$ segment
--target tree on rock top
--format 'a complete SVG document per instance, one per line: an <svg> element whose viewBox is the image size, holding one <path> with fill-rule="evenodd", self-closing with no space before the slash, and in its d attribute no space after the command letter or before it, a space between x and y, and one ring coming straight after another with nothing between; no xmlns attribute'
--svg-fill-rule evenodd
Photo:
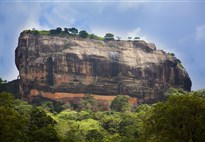
<svg viewBox="0 0 205 142"><path fill-rule="evenodd" d="M79 32L79 36L82 38L87 38L88 37L88 33L84 30L83 30Z"/></svg>
<svg viewBox="0 0 205 142"><path fill-rule="evenodd" d="M111 33L106 33L106 35L104 37L105 40L114 40L114 35Z"/></svg>
<svg viewBox="0 0 205 142"><path fill-rule="evenodd" d="M75 28L69 28L68 30L72 35L76 35L78 32L79 31Z"/></svg>

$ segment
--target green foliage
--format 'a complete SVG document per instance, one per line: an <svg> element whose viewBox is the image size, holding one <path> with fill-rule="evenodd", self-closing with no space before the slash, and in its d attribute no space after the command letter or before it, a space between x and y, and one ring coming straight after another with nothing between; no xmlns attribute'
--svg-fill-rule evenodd
<svg viewBox="0 0 205 142"><path fill-rule="evenodd" d="M169 88L163 95L166 97L169 97L173 95L183 95L187 94L187 92L180 88L176 89L178 88L171 88L173 87Z"/></svg>
<svg viewBox="0 0 205 142"><path fill-rule="evenodd" d="M91 129L93 130L89 130L86 135L86 141L93 142L101 142L104 137L103 133L100 131L96 129Z"/></svg>
<svg viewBox="0 0 205 142"><path fill-rule="evenodd" d="M54 128L54 124L55 126L56 122L42 110L35 107L33 108L32 109L30 115L28 131L28 134L30 141L46 141L44 142L55 141L55 142L59 141L58 135L55 129Z"/></svg>
<svg viewBox="0 0 205 142"><path fill-rule="evenodd" d="M31 112L32 107L33 106L24 101L17 99L15 99L14 104L15 111L16 109L19 113L20 114L24 116L29 117L29 113Z"/></svg>
<svg viewBox="0 0 205 142"><path fill-rule="evenodd" d="M147 104L142 104L138 106L135 111L136 112L138 113L145 112L149 111L151 108L151 106Z"/></svg>
<svg viewBox="0 0 205 142"><path fill-rule="evenodd" d="M45 111L54 113L58 113L65 109L67 109L68 105L67 107L67 104L65 104L59 101L56 101L48 99L41 97L37 97L39 98L36 98L32 100L32 104L35 106L39 106L43 108Z"/></svg>
<svg viewBox="0 0 205 142"><path fill-rule="evenodd" d="M129 42L132 38L133 37L128 37Z"/></svg>
<svg viewBox="0 0 205 142"><path fill-rule="evenodd" d="M70 28L67 30L71 33L69 34L76 35L78 34L78 30L75 28Z"/></svg>
<svg viewBox="0 0 205 142"><path fill-rule="evenodd" d="M175 54L173 53L167 53L170 55L174 57L175 57Z"/></svg>
<svg viewBox="0 0 205 142"><path fill-rule="evenodd" d="M201 90L191 92L190 94L197 95L195 96L205 97L205 89L199 89Z"/></svg>
<svg viewBox="0 0 205 142"><path fill-rule="evenodd" d="M62 28L61 27L57 27L56 30L57 33L61 33L62 32Z"/></svg>
<svg viewBox="0 0 205 142"><path fill-rule="evenodd" d="M79 106L80 110L94 110L95 108L96 102L97 104L96 100L95 100L93 95L89 94L85 94L85 95L81 100Z"/></svg>
<svg viewBox="0 0 205 142"><path fill-rule="evenodd" d="M109 102L107 101L95 100L93 95L91 94L84 94L86 95L82 98L78 99L73 99L70 104L71 108L78 111L84 110L87 111L94 111L92 112L100 111L104 111L109 110Z"/></svg>
<svg viewBox="0 0 205 142"><path fill-rule="evenodd" d="M83 38L87 38L88 37L88 33L84 30L83 30L79 32L79 37Z"/></svg>
<svg viewBox="0 0 205 142"><path fill-rule="evenodd" d="M43 30L38 32L40 33L38 34L43 35L49 35L49 31Z"/></svg>
<svg viewBox="0 0 205 142"><path fill-rule="evenodd" d="M53 113L57 113L61 112L64 108L64 104L62 102L56 101L43 101L38 105L40 106L45 110Z"/></svg>
<svg viewBox="0 0 205 142"><path fill-rule="evenodd" d="M30 30L25 30L20 34L28 34L41 35L56 36L71 37L75 37L77 36L83 38L88 38L98 40L104 40L105 38L97 36L98 35L93 34L89 34L87 31L83 30L81 30L78 34L78 29L74 28L75 27L69 28L64 28L64 30L60 27L55 28L57 29L52 29L48 31L46 30L38 30L34 29ZM114 34L110 35L110 33L108 33L108 37L107 40L114 40ZM112 37L109 37L110 36Z"/></svg>
<svg viewBox="0 0 205 142"><path fill-rule="evenodd" d="M41 33L39 31L35 30L30 32L35 35L39 35Z"/></svg>
<svg viewBox="0 0 205 142"><path fill-rule="evenodd" d="M169 98L166 102L162 103L158 103L154 105L152 110L151 115L145 122L145 126L144 139L143 141L151 141L149 140L162 142L166 141L167 142L200 142L205 141L205 99L201 97L196 96L187 94L188 95L173 95L169 97Z"/></svg>
<svg viewBox="0 0 205 142"><path fill-rule="evenodd" d="M134 37L134 40L139 40L141 38L137 37Z"/></svg>
<svg viewBox="0 0 205 142"><path fill-rule="evenodd" d="M56 29L52 29L49 31L49 35L64 35L64 32L63 32L61 27L57 27Z"/></svg>
<svg viewBox="0 0 205 142"><path fill-rule="evenodd" d="M130 111L131 108L129 102L128 102L130 98L129 96L123 95L118 95L112 102L110 108L113 110L121 112Z"/></svg>
<svg viewBox="0 0 205 142"><path fill-rule="evenodd" d="M59 141L64 142L111 142L115 141L120 142L147 142L145 141L154 142L201 142L205 141L205 95L204 90L201 90L189 93L181 89L170 88L165 94L167 101L157 103L152 105L142 104L136 107L135 112L127 111L131 109L128 104L129 97L120 95L116 97L111 104L113 111L99 111L95 112L91 111L93 106L96 107L98 102L94 100L92 95L88 94L82 99L84 107L90 108L79 111L76 111L68 109L58 112L55 111L53 101L47 101L39 103L40 106L34 107L21 100L15 99L11 94L4 92L0 92L0 138L2 142L6 142L10 141L15 142L48 142L52 141L57 142ZM61 107L62 105L57 106Z"/></svg>
<svg viewBox="0 0 205 142"><path fill-rule="evenodd" d="M1 142L23 142L26 138L24 126L25 126L25 122L21 115L14 109L9 107L1 106L0 107L0 138Z"/></svg>
<svg viewBox="0 0 205 142"><path fill-rule="evenodd" d="M114 40L114 35L111 33L106 33L106 35L104 37L105 40Z"/></svg>
<svg viewBox="0 0 205 142"><path fill-rule="evenodd" d="M69 32L68 28L64 28L64 32L66 33L70 33Z"/></svg>
<svg viewBox="0 0 205 142"><path fill-rule="evenodd" d="M0 93L0 137L2 142L6 142L10 141L14 142L41 141L46 142L55 141L55 142L59 141L59 138L57 133L54 127L56 123L51 117L47 115L44 111L34 107L20 100L15 100L13 96L13 95L10 94L5 92L1 92L3 93Z"/></svg>
<svg viewBox="0 0 205 142"><path fill-rule="evenodd" d="M94 34L90 34L87 36L91 39L100 40L104 40L104 38L102 37L100 37Z"/></svg>
<svg viewBox="0 0 205 142"><path fill-rule="evenodd" d="M10 141L15 142L21 142L25 140L26 140L25 129L26 118L22 117L23 116L19 114L18 111L15 110L14 105L14 98L10 93L2 92L0 94L0 136L1 142L6 142Z"/></svg>
<svg viewBox="0 0 205 142"><path fill-rule="evenodd" d="M19 80L14 80L9 82L3 81L2 85L1 83L0 86L0 92L7 92L13 94L16 98L20 98L19 87Z"/></svg>
<svg viewBox="0 0 205 142"><path fill-rule="evenodd" d="M13 95L12 95L9 93L5 92L1 92L0 95L0 106L7 107L11 107L15 106L13 105L14 103L14 99Z"/></svg>
<svg viewBox="0 0 205 142"><path fill-rule="evenodd" d="M103 136L103 130L98 121L91 119L83 119L85 120L77 121L70 121L68 120L66 125L65 121L60 121L59 124L64 123L65 126L61 127L57 127L60 128L60 132L61 130L62 132L61 128L62 129L66 127L68 129L62 133L66 134L63 137L65 142L66 141L78 141L80 142L93 141L101 139ZM91 134L91 132L94 132L96 135ZM94 137L91 137L92 136Z"/></svg>

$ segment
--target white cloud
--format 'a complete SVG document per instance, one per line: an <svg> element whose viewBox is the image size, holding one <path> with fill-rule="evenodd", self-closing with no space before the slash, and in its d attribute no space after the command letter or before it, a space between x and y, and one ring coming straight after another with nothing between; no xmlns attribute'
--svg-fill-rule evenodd
<svg viewBox="0 0 205 142"><path fill-rule="evenodd" d="M201 25L197 27L196 28L195 38L197 41L204 40L205 38L205 25Z"/></svg>

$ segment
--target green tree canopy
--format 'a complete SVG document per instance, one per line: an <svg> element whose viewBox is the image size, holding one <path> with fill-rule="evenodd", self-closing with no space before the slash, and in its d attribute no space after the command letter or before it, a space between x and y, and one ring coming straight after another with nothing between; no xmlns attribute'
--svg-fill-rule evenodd
<svg viewBox="0 0 205 142"><path fill-rule="evenodd" d="M111 33L106 33L106 35L104 37L105 40L114 40L114 35Z"/></svg>
<svg viewBox="0 0 205 142"><path fill-rule="evenodd" d="M58 134L54 128L54 124L56 124L56 122L42 110L35 107L31 110L30 116L28 132L28 134L30 141L35 142L36 141L48 142L53 141L58 142L59 140Z"/></svg>
<svg viewBox="0 0 205 142"><path fill-rule="evenodd" d="M87 38L88 37L88 33L84 30L83 30L79 32L79 36L82 38Z"/></svg>
<svg viewBox="0 0 205 142"><path fill-rule="evenodd" d="M64 28L64 32L67 33L69 33L68 28Z"/></svg>
<svg viewBox="0 0 205 142"><path fill-rule="evenodd" d="M8 107L12 107L14 103L14 98L12 94L5 92L1 92L0 95L0 106Z"/></svg>
<svg viewBox="0 0 205 142"><path fill-rule="evenodd" d="M145 121L145 126L144 139L141 141L147 141L170 142L200 142L205 141L205 98L193 95L174 95L169 97L168 101L167 101L163 103L157 103L152 109L151 116L146 120Z"/></svg>
<svg viewBox="0 0 205 142"><path fill-rule="evenodd" d="M134 40L139 40L141 38L137 37L134 37Z"/></svg>
<svg viewBox="0 0 205 142"><path fill-rule="evenodd" d="M111 103L110 109L111 108L113 110L121 112L124 112L130 110L130 105L128 101L129 101L130 97L125 95L118 95Z"/></svg>
<svg viewBox="0 0 205 142"><path fill-rule="evenodd" d="M25 130L26 122L24 117L23 117L15 110L14 105L14 97L10 94L5 92L1 92L0 95L0 141L3 142L11 142L9 141L16 142L22 142L26 139Z"/></svg>
<svg viewBox="0 0 205 142"><path fill-rule="evenodd" d="M77 29L73 27L74 28L69 28L68 30L72 35L76 35L78 32L78 30Z"/></svg>
<svg viewBox="0 0 205 142"><path fill-rule="evenodd" d="M132 38L133 37L128 37L129 42Z"/></svg>

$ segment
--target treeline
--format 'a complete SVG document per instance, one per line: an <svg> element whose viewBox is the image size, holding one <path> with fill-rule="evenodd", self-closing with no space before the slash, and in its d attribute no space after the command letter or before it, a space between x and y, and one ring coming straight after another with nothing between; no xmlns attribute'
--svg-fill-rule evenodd
<svg viewBox="0 0 205 142"><path fill-rule="evenodd" d="M111 109L107 111L92 111L90 107L76 111L77 110L67 109L70 107L65 107L58 112L51 102L45 102L38 106L30 105L22 100L14 99L13 95L5 92L0 92L0 136L1 142L6 142L10 141L15 142L80 142L155 142L201 142L205 141L205 92L204 90L193 92L186 92L182 90L170 89L164 94L168 97L166 101L157 103L152 105L142 104L134 109L130 109L130 106L126 103L128 98L120 96L111 103ZM92 100L90 97L87 101L88 102Z"/></svg>
<svg viewBox="0 0 205 142"><path fill-rule="evenodd" d="M25 30L21 33L28 33L36 35L42 35L57 36L61 36L74 37L87 38L99 40L104 40L104 38L102 37L100 37L94 34L90 34L85 30L77 31L79 30L73 27L71 28L63 28L63 29L60 27L55 28L57 29L46 30L42 30L42 31L34 29L34 28L31 30Z"/></svg>
<svg viewBox="0 0 205 142"><path fill-rule="evenodd" d="M75 37L79 37L84 39L87 38L98 40L102 40L106 41L115 40L114 34L110 33L106 33L104 37L101 37L94 34L89 34L86 30L82 30L80 31L77 29L73 27L71 28L63 28L63 29L60 27L55 28L57 29L53 29L46 31L48 30L37 30L33 28L32 30L25 30L21 33L23 34L24 33L28 33L36 35L43 35L58 36L62 36ZM116 35L116 40L121 40L121 37L117 36ZM140 38L138 37L134 37L133 40L139 40ZM131 39L132 41L132 37L128 37L129 42Z"/></svg>

